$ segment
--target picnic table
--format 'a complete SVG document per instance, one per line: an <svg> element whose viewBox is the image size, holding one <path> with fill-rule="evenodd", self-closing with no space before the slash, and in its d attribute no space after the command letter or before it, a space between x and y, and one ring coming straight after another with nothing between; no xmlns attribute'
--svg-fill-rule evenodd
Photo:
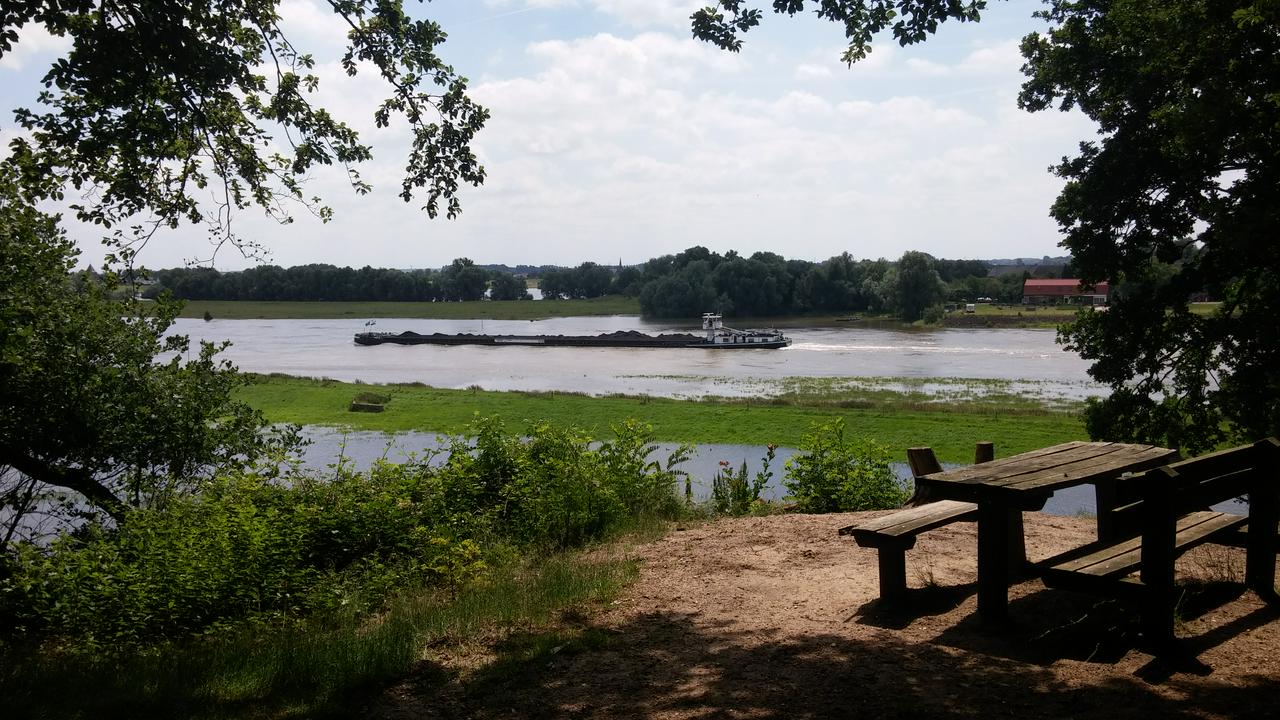
<svg viewBox="0 0 1280 720"><path fill-rule="evenodd" d="M1069 442L977 465L929 474L916 478L917 490L932 499L968 501L978 505L978 613L985 620L1002 620L1007 617L1009 584L1014 570L1021 572L1025 559L1021 512L1040 510L1055 490L1083 484L1096 485L1099 539L1110 539L1116 530L1111 524L1111 513L1120 498L1117 482L1123 475L1157 467L1179 459L1177 451L1150 445L1102 442Z"/></svg>

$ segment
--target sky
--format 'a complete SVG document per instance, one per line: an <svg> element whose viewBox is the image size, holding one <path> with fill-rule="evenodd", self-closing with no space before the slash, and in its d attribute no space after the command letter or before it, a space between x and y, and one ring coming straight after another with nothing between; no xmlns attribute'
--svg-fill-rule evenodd
<svg viewBox="0 0 1280 720"><path fill-rule="evenodd" d="M293 224L281 225L250 209L236 219L238 231L267 248L266 262L287 266L307 263L404 268L440 267L461 256L483 264L633 264L700 244L720 253L768 251L815 262L846 251L856 258L895 258L910 249L948 258L1036 257L1062 254L1059 230L1047 212L1062 183L1047 168L1095 134L1094 126L1079 113L1026 113L1015 106L1022 77L1018 40L1046 26L1032 15L1042 4L1028 0L992 1L981 23L947 23L926 43L900 48L888 33L876 39L871 56L849 68L839 58L845 44L840 27L810 15L792 18L771 14L767 0L753 0L767 14L736 55L692 39L687 16L706 0L442 0L405 3L410 14L439 21L450 37L437 52L470 81L471 95L492 112L474 147L488 174L482 188L462 187L459 219L429 219L420 204L397 197L409 135L403 125L375 129L372 111L385 92L372 72L348 78L338 65L344 38L341 24L315 0L282 0L280 11L294 45L314 54L322 84L316 101L360 131L376 157L360 169L374 193L357 197L339 172L321 169L308 180L307 193L321 195L335 212L327 224L301 211ZM40 77L66 42L26 28L15 51L0 59L0 142L17 133L11 110L34 99ZM154 269L199 262L229 271L261 263L224 246L215 256L204 228L188 226L156 236L141 253L141 263ZM102 262L101 231L68 223L86 265Z"/></svg>

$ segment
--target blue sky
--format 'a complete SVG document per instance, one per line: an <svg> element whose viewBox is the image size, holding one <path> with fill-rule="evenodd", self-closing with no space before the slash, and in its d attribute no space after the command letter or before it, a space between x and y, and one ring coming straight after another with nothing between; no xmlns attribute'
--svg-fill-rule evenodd
<svg viewBox="0 0 1280 720"><path fill-rule="evenodd" d="M410 12L439 21L450 35L440 54L471 81L473 95L493 113L476 146L489 174L485 187L464 190L461 218L433 220L395 195L407 136L400 128L376 131L370 115L382 89L370 73L349 80L338 69L342 28L315 0L285 0L280 10L297 45L314 53L322 81L319 101L364 133L376 156L361 172L375 186L372 196L354 196L338 173L317 172L309 186L336 210L328 225L303 214L286 227L249 212L237 219L239 231L263 244L277 265L323 262L352 266L438 267L461 255L483 263L634 263L696 245L748 253L763 250L816 261L847 250L856 257L896 257L909 248L954 258L1060 255L1058 230L1046 213L1061 184L1046 168L1093 134L1091 124L1079 114L1019 112L1014 101L1021 79L1017 40L1044 25L1031 17L1040 2L993 2L979 24L948 24L925 44L900 49L887 35L876 43L871 57L849 69L838 60L844 41L838 26L809 17L767 16L737 55L691 40L687 17L699 0L446 0L406 4ZM0 140L15 132L10 108L35 95L36 81L61 46L58 39L27 31L15 52L0 60ZM160 268L209 258L211 248L201 229L187 227L155 238L143 252L144 264ZM71 227L88 263L100 263L98 235L92 228ZM213 264L226 270L254 262L224 247Z"/></svg>

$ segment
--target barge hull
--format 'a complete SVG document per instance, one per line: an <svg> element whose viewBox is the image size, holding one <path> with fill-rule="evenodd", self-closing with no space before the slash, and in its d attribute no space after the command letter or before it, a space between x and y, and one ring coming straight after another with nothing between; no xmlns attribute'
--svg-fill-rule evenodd
<svg viewBox="0 0 1280 720"><path fill-rule="evenodd" d="M407 331L399 334L387 333L357 333L354 341L360 345L398 344L403 345L476 345L499 346L566 347L685 348L728 349L775 349L788 346L791 340L785 339L771 342L733 343L710 343L701 337L689 334L668 334L652 336L632 331L612 333L593 336L535 336L501 335L449 334L436 333L427 335Z"/></svg>

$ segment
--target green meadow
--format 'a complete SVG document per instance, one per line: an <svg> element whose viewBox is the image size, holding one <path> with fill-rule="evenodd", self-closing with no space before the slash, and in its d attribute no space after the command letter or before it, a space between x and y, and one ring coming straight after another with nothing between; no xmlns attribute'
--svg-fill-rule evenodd
<svg viewBox="0 0 1280 720"><path fill-rule="evenodd" d="M423 431L461 434L477 416L498 416L516 428L527 422L546 421L558 426L576 426L604 438L613 425L631 418L653 426L655 439L672 442L797 446L813 425L843 417L849 430L887 445L897 456L910 446L931 445L943 462L971 462L975 441L992 440L1002 456L1071 440L1087 439L1077 407L1056 407L1016 393L992 392L979 380L981 392L948 395L933 401L921 390L890 390L877 387L861 388L814 380L809 387L799 381L791 393L768 399L731 399L686 400L621 396L596 397L562 392L506 392L442 389L413 384L376 385L275 376L256 376L252 384L240 390L240 397L263 412L270 421L384 432ZM390 398L381 413L350 412L349 405L358 393L374 391Z"/></svg>

